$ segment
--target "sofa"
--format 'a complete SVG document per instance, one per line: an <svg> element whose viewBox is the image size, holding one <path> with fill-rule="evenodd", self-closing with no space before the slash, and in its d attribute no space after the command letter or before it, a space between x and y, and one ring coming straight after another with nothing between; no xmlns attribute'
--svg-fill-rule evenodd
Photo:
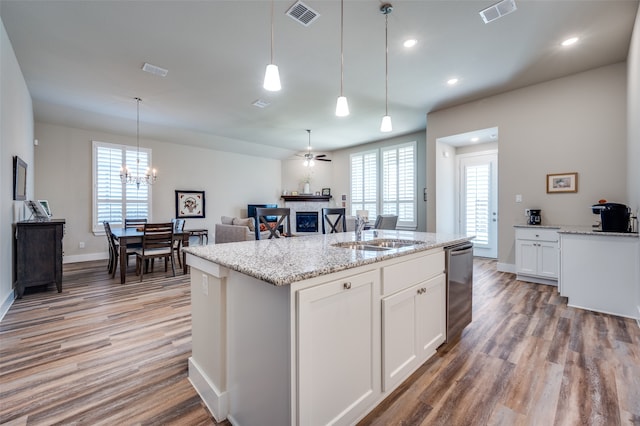
<svg viewBox="0 0 640 426"><path fill-rule="evenodd" d="M243 241L250 241L255 240L255 225L254 218L240 218L236 217L222 216L221 219L221 223L215 225L215 244ZM269 238L269 230L261 232L261 238Z"/></svg>

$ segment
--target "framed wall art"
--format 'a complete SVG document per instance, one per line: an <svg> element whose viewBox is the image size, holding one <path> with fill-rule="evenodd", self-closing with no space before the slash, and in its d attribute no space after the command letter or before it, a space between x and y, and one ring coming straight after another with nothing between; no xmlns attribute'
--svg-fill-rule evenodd
<svg viewBox="0 0 640 426"><path fill-rule="evenodd" d="M548 193L566 193L577 192L578 187L577 184L577 172L573 172L571 173L551 174L547 174L547 184L546 188Z"/></svg>
<svg viewBox="0 0 640 426"><path fill-rule="evenodd" d="M14 156L13 161L13 200L26 200L26 195L27 185L26 181L27 177L27 164L21 159L17 156Z"/></svg>
<svg viewBox="0 0 640 426"><path fill-rule="evenodd" d="M322 195L325 196L329 196L331 195L331 191L330 188L322 188Z"/></svg>
<svg viewBox="0 0 640 426"><path fill-rule="evenodd" d="M205 218L205 192L203 191L175 190L176 214L176 218Z"/></svg>

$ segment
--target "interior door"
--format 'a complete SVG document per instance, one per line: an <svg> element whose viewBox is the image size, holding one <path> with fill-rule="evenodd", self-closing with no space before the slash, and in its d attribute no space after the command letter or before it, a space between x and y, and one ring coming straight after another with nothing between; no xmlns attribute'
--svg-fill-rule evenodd
<svg viewBox="0 0 640 426"><path fill-rule="evenodd" d="M474 235L474 256L497 258L497 223L498 219L497 200L497 152L460 156L460 211L459 222L461 232L469 236Z"/></svg>

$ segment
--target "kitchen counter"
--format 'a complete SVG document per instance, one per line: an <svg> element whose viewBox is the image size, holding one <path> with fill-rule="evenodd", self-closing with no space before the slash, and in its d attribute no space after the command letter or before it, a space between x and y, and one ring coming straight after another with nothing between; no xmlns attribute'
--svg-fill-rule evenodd
<svg viewBox="0 0 640 426"><path fill-rule="evenodd" d="M422 244L384 251L367 251L336 247L331 244L356 240L354 232L300 236L285 238L189 247L183 248L186 253L277 286L288 285L294 282L303 280L418 252L460 243L472 239L463 235L387 230L364 230L361 238L364 242L376 239L395 239L421 241Z"/></svg>
<svg viewBox="0 0 640 426"><path fill-rule="evenodd" d="M606 236L617 236L635 238L639 238L639 233L604 232L600 229L586 226L566 225L514 225L515 228L545 229L551 229L556 230L560 234L576 234L583 235Z"/></svg>
<svg viewBox="0 0 640 426"><path fill-rule="evenodd" d="M184 248L191 273L192 354L189 360L189 379L217 421L227 419L233 424L251 425L256 424L308 426L317 424L351 425L356 423L394 391L408 377L433 355L446 338L446 285L444 248L473 239L466 236L387 230L363 231L364 242L380 239L421 241L416 245L379 251L365 251L332 246L337 243L355 242L354 232L232 243Z"/></svg>

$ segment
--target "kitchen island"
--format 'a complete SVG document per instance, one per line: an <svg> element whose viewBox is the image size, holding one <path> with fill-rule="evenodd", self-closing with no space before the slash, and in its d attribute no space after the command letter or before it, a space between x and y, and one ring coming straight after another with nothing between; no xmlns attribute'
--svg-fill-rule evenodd
<svg viewBox="0 0 640 426"><path fill-rule="evenodd" d="M467 236L398 231L364 231L361 243L356 244L354 232L191 247L184 249L191 270L192 332L192 355L189 361L189 379L217 420L228 418L234 425L296 425L353 424L367 414L434 353L446 337L446 292L444 247L470 240ZM418 242L404 245L397 242Z"/></svg>

